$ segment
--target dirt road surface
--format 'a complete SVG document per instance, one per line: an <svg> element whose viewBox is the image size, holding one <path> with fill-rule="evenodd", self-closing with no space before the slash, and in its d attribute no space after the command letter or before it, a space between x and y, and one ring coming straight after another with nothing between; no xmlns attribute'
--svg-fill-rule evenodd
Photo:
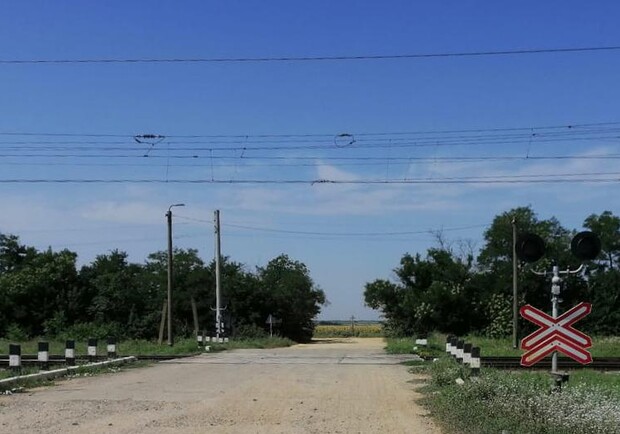
<svg viewBox="0 0 620 434"><path fill-rule="evenodd" d="M439 433L417 401L420 397L405 366L399 364L404 357L385 355L381 338L331 340L272 350L239 350L165 362L150 367L97 376L60 381L56 386L36 389L26 393L0 397L0 433L11 433L288 433Z"/></svg>

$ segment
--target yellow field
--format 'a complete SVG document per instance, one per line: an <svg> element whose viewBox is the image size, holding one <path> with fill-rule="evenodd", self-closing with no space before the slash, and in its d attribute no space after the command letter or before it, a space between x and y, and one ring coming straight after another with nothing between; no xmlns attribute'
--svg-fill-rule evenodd
<svg viewBox="0 0 620 434"><path fill-rule="evenodd" d="M351 324L329 325L316 325L314 332L314 337L377 337L383 336L383 326L379 323L361 324L355 324L352 328Z"/></svg>

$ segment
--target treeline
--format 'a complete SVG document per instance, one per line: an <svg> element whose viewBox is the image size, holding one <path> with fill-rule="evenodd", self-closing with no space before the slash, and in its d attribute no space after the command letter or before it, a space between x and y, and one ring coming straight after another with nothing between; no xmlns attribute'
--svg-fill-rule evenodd
<svg viewBox="0 0 620 434"><path fill-rule="evenodd" d="M115 251L97 256L93 263L77 268L77 253L68 250L54 251L50 249L43 251L21 244L17 236L0 233L0 336L23 339L36 336L107 337L152 339L157 336L167 292L167 253L163 251L152 253L144 264L130 263L125 252ZM282 254L264 266L250 272L241 264L224 257L221 262L222 294L225 307L224 320L229 335L247 337L264 335L268 327L266 320L270 314L279 319L277 334L298 341L310 340L313 330L313 319L326 301L324 292L314 284L305 265ZM199 330L215 331L215 319L211 308L215 306L215 270L214 261L206 265L195 250L176 249L174 253L173 268L174 283L172 309L173 329L176 336L188 336L194 332L193 303L196 307Z"/></svg>
<svg viewBox="0 0 620 434"><path fill-rule="evenodd" d="M423 334L434 330L461 335L472 332L495 337L508 336L512 331L512 219L516 219L519 233L534 232L545 240L547 248L544 258L533 264L520 263L518 268L519 306L529 303L550 312L550 280L533 274L532 270L548 271L555 263L562 269L575 269L581 264L570 252L570 241L578 231L564 228L556 218L540 220L530 207L519 207L497 216L484 234L484 244L477 253L470 244L448 242L438 233L439 246L428 250L425 256L405 254L395 270L395 280L378 279L365 285L364 297L367 305L383 312L388 331L395 335ZM566 310L582 300L593 303L592 313L578 325L580 329L597 334L620 335L620 218L607 210L598 215L592 214L584 220L583 227L596 233L601 240L602 250L598 258L587 264L587 272L564 279L561 308ZM530 326L522 321L520 325L528 330Z"/></svg>

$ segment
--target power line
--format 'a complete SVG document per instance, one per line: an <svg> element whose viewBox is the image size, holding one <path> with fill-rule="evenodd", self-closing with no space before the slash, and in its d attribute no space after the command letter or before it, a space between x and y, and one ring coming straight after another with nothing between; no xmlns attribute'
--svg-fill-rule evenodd
<svg viewBox="0 0 620 434"><path fill-rule="evenodd" d="M397 135L440 134L472 133L521 131L528 132L535 130L558 129L567 129L571 130L575 129L599 127L605 126L620 125L620 121L612 122L577 123L558 125L548 125L492 128L454 129L423 130L413 131L404 131L388 132L386 131L353 133L354 137ZM212 139L218 139L231 138L238 139L261 138L325 138L332 139L340 133L304 133L300 134L280 133L269 133L267 134L212 134L164 135L168 139L195 139L199 138ZM16 131L12 132L0 132L0 136L31 136L54 137L83 137L124 138L133 141L135 134L88 133L64 132L47 132Z"/></svg>
<svg viewBox="0 0 620 434"><path fill-rule="evenodd" d="M488 227L489 223L473 225L465 226L460 226L436 229L431 229L411 231L387 232L333 232L311 231L306 231L288 230L244 225L229 223L223 224L223 226L241 229L260 231L286 234L305 235L336 236L388 236L411 235L428 234L439 230L444 231L455 231L471 229L475 228ZM175 215L176 218L208 224L214 223L209 220L177 215Z"/></svg>
<svg viewBox="0 0 620 434"><path fill-rule="evenodd" d="M578 183L615 183L620 182L620 176L611 178L564 178L542 179L451 179L447 178L425 179L399 179L347 180L318 179L313 180L301 179L277 179L271 180L249 179L240 180L232 179L227 180L219 179L92 179L46 179L42 178L0 179L0 184L39 184L43 183L56 184L120 184L125 183L148 184L249 184L265 185L269 184L296 185L317 185L321 184L342 185L381 185L448 184L555 184Z"/></svg>
<svg viewBox="0 0 620 434"><path fill-rule="evenodd" d="M413 156L407 157L387 157L365 156L337 157L329 157L330 160L373 161L467 161L507 161L530 160L587 160L610 159L620 159L620 154L598 154L596 155L568 155L546 156L483 156L457 156L417 157ZM0 158L89 158L130 159L134 158L141 159L190 159L195 160L199 159L214 160L238 160L239 156L203 155L196 154L190 155L152 155L146 156L142 155L120 154L34 154L0 154ZM313 161L325 159L325 156L280 156L260 155L244 157L242 159L267 160Z"/></svg>
<svg viewBox="0 0 620 434"><path fill-rule="evenodd" d="M485 136L456 139L451 137L434 139L430 138L422 139L378 139L371 141L357 141L352 145L344 147L339 147L329 144L296 145L300 140L291 141L289 145L253 145L261 142L247 142L243 145L231 146L177 146L181 144L187 145L216 144L212 142L203 142L199 141L191 142L166 142L166 144L175 145L172 149L176 151L207 151L228 152L270 150L333 150L343 152L360 149L411 148L420 148L476 146L494 146L506 144L526 144L535 139L537 144L547 143L616 140L620 139L620 130L615 135L598 135L586 136L574 134L574 136L542 135L535 137L531 135L525 136L516 136L512 138L504 138L497 136ZM145 147L128 146L106 146L112 144L100 143L105 146L93 146L87 142L82 143L78 142L67 143L57 142L6 142L0 142L1 149L5 151L38 151L42 152L61 151L77 151L86 152L103 151L107 152L118 151L131 151L140 152L139 158L144 156ZM152 153L167 152L169 149L151 149ZM237 144L242 142L228 142L232 144Z"/></svg>
<svg viewBox="0 0 620 434"><path fill-rule="evenodd" d="M562 53L574 53L615 51L620 50L620 46L595 46L593 47L575 47L541 48L485 51L449 52L365 55L319 56L292 56L270 57L221 57L171 58L106 58L68 59L0 59L0 64L130 64L153 63L256 63L283 62L301 62L334 61L393 60L441 58L499 56Z"/></svg>

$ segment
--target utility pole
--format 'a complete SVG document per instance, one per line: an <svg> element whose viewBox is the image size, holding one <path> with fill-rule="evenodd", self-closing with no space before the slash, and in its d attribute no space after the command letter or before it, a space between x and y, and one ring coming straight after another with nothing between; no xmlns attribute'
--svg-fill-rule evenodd
<svg viewBox="0 0 620 434"><path fill-rule="evenodd" d="M517 286L518 280L517 278L518 266L516 250L517 228L516 224L516 220L514 216L511 222L512 226L513 250L512 248L513 262L513 347L514 349L518 348L518 290Z"/></svg>
<svg viewBox="0 0 620 434"><path fill-rule="evenodd" d="M352 315L350 319L351 321L351 334L354 335L355 331L355 317Z"/></svg>
<svg viewBox="0 0 620 434"><path fill-rule="evenodd" d="M179 202L179 204L174 204L170 206L166 214L168 231L168 253L167 264L168 268L167 277L167 315L168 337L168 345L173 346L172 323L172 290L173 258L172 235L172 213L171 209L174 207L181 207L186 205Z"/></svg>
<svg viewBox="0 0 620 434"><path fill-rule="evenodd" d="M219 210L215 210L214 214L215 234L215 266L216 288L216 336L219 342L221 327L221 292L220 269L221 248L220 243L220 215Z"/></svg>

